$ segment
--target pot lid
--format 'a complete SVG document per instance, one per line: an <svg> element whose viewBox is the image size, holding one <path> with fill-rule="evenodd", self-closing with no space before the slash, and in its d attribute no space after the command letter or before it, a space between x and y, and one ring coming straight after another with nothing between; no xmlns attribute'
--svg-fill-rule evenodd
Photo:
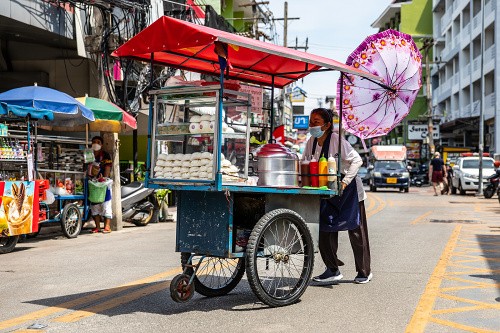
<svg viewBox="0 0 500 333"><path fill-rule="evenodd" d="M290 150L286 147L282 145L278 144L267 144L265 145L264 145L258 150L257 155L259 157L282 157L289 158L298 159L297 155Z"/></svg>

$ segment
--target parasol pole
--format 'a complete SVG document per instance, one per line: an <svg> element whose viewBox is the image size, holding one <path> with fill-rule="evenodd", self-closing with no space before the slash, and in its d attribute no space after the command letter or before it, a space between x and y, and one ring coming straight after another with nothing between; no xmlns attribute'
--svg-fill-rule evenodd
<svg viewBox="0 0 500 333"><path fill-rule="evenodd" d="M341 165L341 156L342 150L341 152L342 142L342 130L343 108L343 84L344 74L345 73L341 72L340 81L340 90L339 95L340 93L339 99L340 97L339 108L339 142L338 146L337 169L337 186L338 194L341 195L342 193L341 179L340 175Z"/></svg>
<svg viewBox="0 0 500 333"><path fill-rule="evenodd" d="M275 81L275 77L273 74L271 77L271 100L270 119L270 142L272 142L274 126L274 95Z"/></svg>

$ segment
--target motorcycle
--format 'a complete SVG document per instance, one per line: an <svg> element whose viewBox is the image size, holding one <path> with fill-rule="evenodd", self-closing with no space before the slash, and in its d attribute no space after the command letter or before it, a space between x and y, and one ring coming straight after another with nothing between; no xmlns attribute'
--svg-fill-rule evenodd
<svg viewBox="0 0 500 333"><path fill-rule="evenodd" d="M129 222L134 224L137 226L144 226L151 222L158 222L159 206L153 189L146 188L142 182L132 182L127 184L127 180L125 177L121 177L121 193L122 215L123 221Z"/></svg>
<svg viewBox="0 0 500 333"><path fill-rule="evenodd" d="M495 174L487 178L489 182L485 189L483 191L484 197L490 199L495 193L500 191L499 187L500 177L500 169L498 169Z"/></svg>
<svg viewBox="0 0 500 333"><path fill-rule="evenodd" d="M484 190L483 191L484 197L487 199L492 198L495 193L498 189L498 184L500 181L500 170L497 170L496 173L495 173L487 178L488 180L488 184Z"/></svg>

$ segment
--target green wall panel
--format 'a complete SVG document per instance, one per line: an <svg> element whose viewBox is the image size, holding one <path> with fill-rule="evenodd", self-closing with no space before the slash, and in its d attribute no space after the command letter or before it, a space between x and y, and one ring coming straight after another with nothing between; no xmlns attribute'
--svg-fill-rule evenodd
<svg viewBox="0 0 500 333"><path fill-rule="evenodd" d="M120 142L120 149L119 147L120 160L133 160L133 136L126 135L128 136L119 136ZM147 136L143 135L138 137L138 161L146 161L147 143Z"/></svg>

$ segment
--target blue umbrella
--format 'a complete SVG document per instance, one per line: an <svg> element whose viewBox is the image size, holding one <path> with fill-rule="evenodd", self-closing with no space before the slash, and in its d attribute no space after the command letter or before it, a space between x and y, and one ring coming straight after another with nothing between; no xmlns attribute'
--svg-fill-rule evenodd
<svg viewBox="0 0 500 333"><path fill-rule="evenodd" d="M34 110L49 111L53 112L54 119L50 121L41 119L38 123L49 125L71 127L88 123L94 120L93 112L75 99L65 93L49 88L34 85L13 89L0 94L0 101L11 107L15 106L22 107L33 108Z"/></svg>
<svg viewBox="0 0 500 333"><path fill-rule="evenodd" d="M19 117L23 118L29 116L30 119L34 119L36 120L43 119L51 121L54 119L54 113L49 110L37 109L30 107L19 106L11 105L1 102L0 105L0 115L4 115L8 116L12 114Z"/></svg>

